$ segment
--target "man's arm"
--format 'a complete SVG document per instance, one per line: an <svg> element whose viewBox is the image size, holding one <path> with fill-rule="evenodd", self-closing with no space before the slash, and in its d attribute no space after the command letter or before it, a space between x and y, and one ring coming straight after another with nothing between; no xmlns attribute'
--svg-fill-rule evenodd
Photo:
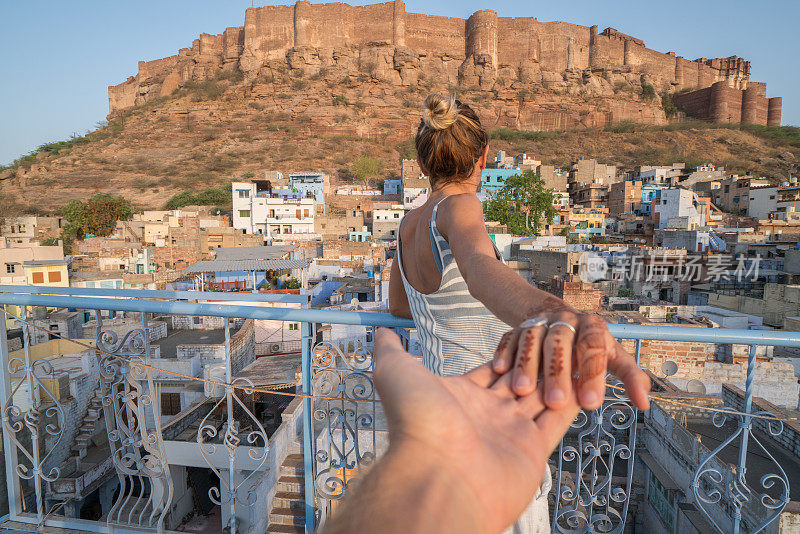
<svg viewBox="0 0 800 534"><path fill-rule="evenodd" d="M443 377L432 374L403 350L398 337L383 327L375 333L375 385L382 401L389 428L390 445L388 451L360 480L355 481L343 503L326 526L325 534L373 532L388 533L499 533L514 522L530 502L539 487L548 458L577 415L578 405L574 397L560 410L546 409L539 395L517 397L511 390L509 380L493 373L487 363L462 376Z"/></svg>

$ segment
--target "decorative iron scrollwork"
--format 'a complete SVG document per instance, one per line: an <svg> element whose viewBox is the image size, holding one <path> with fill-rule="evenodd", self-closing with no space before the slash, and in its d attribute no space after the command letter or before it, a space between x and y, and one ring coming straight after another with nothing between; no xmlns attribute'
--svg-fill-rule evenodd
<svg viewBox="0 0 800 534"><path fill-rule="evenodd" d="M315 424L322 429L320 436L313 444L313 454L316 464L314 476L316 494L325 499L337 500L343 497L352 478L357 470L372 463L376 456L375 421L376 413L374 384L372 379L373 363L372 354L359 343L352 353L345 354L334 343L322 342L315 345L312 350L311 373L311 389L314 397L325 397L313 399L312 412Z"/></svg>
<svg viewBox="0 0 800 534"><path fill-rule="evenodd" d="M146 329L131 330L121 340L114 331L98 331L97 340L101 395L112 460L120 482L119 493L108 514L108 524L147 526L162 532L166 515L169 511L174 491L161 434L161 420L160 400L149 367L149 346Z"/></svg>
<svg viewBox="0 0 800 534"><path fill-rule="evenodd" d="M591 532L614 534L623 532L625 525L631 489L636 435L636 410L619 390L611 389L613 397L606 400L600 408L591 412L581 411L571 426L573 430L562 441L558 451L558 466L552 526L552 531L566 533ZM627 473L626 481L623 485L614 481L616 468L619 477Z"/></svg>
<svg viewBox="0 0 800 534"><path fill-rule="evenodd" d="M53 452L57 450L64 434L65 426L65 416L62 405L42 380L48 375L52 376L53 370L51 363L43 358L31 361L29 352L30 342L30 333L24 309L21 311L24 358L11 358L6 366L11 379L11 392L5 400L3 415L3 424L6 434L23 456L15 468L16 473L21 479L30 481L35 490L37 514L40 524L44 516L44 505L43 484L56 481L61 475L60 467L49 465ZM15 383L14 374L19 376Z"/></svg>

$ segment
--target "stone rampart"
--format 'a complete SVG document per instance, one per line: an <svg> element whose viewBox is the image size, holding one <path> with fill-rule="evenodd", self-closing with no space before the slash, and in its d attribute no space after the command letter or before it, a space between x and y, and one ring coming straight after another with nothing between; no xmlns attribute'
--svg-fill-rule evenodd
<svg viewBox="0 0 800 534"><path fill-rule="evenodd" d="M636 76L660 92L703 89L724 80L725 86L714 90L720 94L703 107L704 114L713 120L736 121L746 119L759 123L780 122L780 101L767 102L763 84L745 95L742 103L742 91L748 91L750 63L737 57L689 60L647 48L642 40L608 28L599 33L597 26L588 27L559 21L542 22L532 17L500 17L492 10L475 11L468 19L408 13L402 0L356 7L343 3L312 4L306 0L300 0L292 5L247 8L243 27L228 27L221 35L204 34L172 57L139 63L139 74L109 89L109 106L111 113L168 95L189 80L206 80L238 69L250 80L266 69L311 67L312 72L323 67L339 67L346 71L365 72L397 86L416 83L421 74L466 88L495 89L499 80L518 80L525 84L559 84L580 83L579 71L602 74L612 84ZM574 117L560 118L556 111L521 118L528 128L555 129L574 126ZM622 103L588 119L591 124L623 119L632 113ZM663 118L634 115L643 122L657 122Z"/></svg>

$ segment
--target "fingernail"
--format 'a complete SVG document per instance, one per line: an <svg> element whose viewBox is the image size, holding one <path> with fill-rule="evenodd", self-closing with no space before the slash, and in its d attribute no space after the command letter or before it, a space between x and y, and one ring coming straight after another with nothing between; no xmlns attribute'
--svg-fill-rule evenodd
<svg viewBox="0 0 800 534"><path fill-rule="evenodd" d="M560 389L552 389L547 393L546 402L550 404L559 403L563 402L565 400L565 396L564 392Z"/></svg>
<svg viewBox="0 0 800 534"><path fill-rule="evenodd" d="M581 394L581 401L584 406L595 406L598 401L598 397L595 391L588 390Z"/></svg>
<svg viewBox="0 0 800 534"><path fill-rule="evenodd" d="M525 375L520 375L517 379L515 383L515 389L520 390L526 390L530 387L531 383L530 378Z"/></svg>
<svg viewBox="0 0 800 534"><path fill-rule="evenodd" d="M496 359L493 363L493 367L494 371L498 372L502 372L506 369L506 364L505 360L500 359Z"/></svg>

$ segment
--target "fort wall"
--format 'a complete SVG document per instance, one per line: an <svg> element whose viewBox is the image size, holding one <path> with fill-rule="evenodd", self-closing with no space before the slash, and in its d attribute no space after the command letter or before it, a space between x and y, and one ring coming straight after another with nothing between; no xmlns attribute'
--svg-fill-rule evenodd
<svg viewBox="0 0 800 534"><path fill-rule="evenodd" d="M417 77L401 70L414 64L434 76L490 90L497 79L519 76L533 83L547 80L574 80L575 71L606 72L641 76L641 83L651 83L659 93L715 87L710 93L680 97L685 104L713 120L744 120L762 123L780 121L780 100L767 101L764 84L748 89L750 63L737 57L690 60L647 48L642 40L608 27L599 33L597 26L587 27L560 21L542 22L530 17L500 17L492 10L475 11L468 19L408 13L402 0L361 6L338 3L312 4L307 0L299 0L293 5L247 8L243 27L232 27L217 35L203 33L189 47L170 57L139 63L139 73L117 86L109 87L109 105L111 113L170 93L186 81L208 79L225 70L240 70L250 79L262 69L290 63L292 55L307 63L309 57L316 54L324 64L336 63L335 57L345 53L349 59L339 65L350 69L354 64L377 63L380 78L393 84L413 84ZM403 50L400 62L396 59L397 50Z"/></svg>
<svg viewBox="0 0 800 534"><path fill-rule="evenodd" d="M781 118L781 97L766 99L766 84L761 82L749 82L745 89L740 89L734 86L739 83L735 76L731 76L726 79L715 82L710 87L684 93L676 94L673 98L677 107L691 117L719 123L733 123L742 122L763 125L779 126Z"/></svg>

